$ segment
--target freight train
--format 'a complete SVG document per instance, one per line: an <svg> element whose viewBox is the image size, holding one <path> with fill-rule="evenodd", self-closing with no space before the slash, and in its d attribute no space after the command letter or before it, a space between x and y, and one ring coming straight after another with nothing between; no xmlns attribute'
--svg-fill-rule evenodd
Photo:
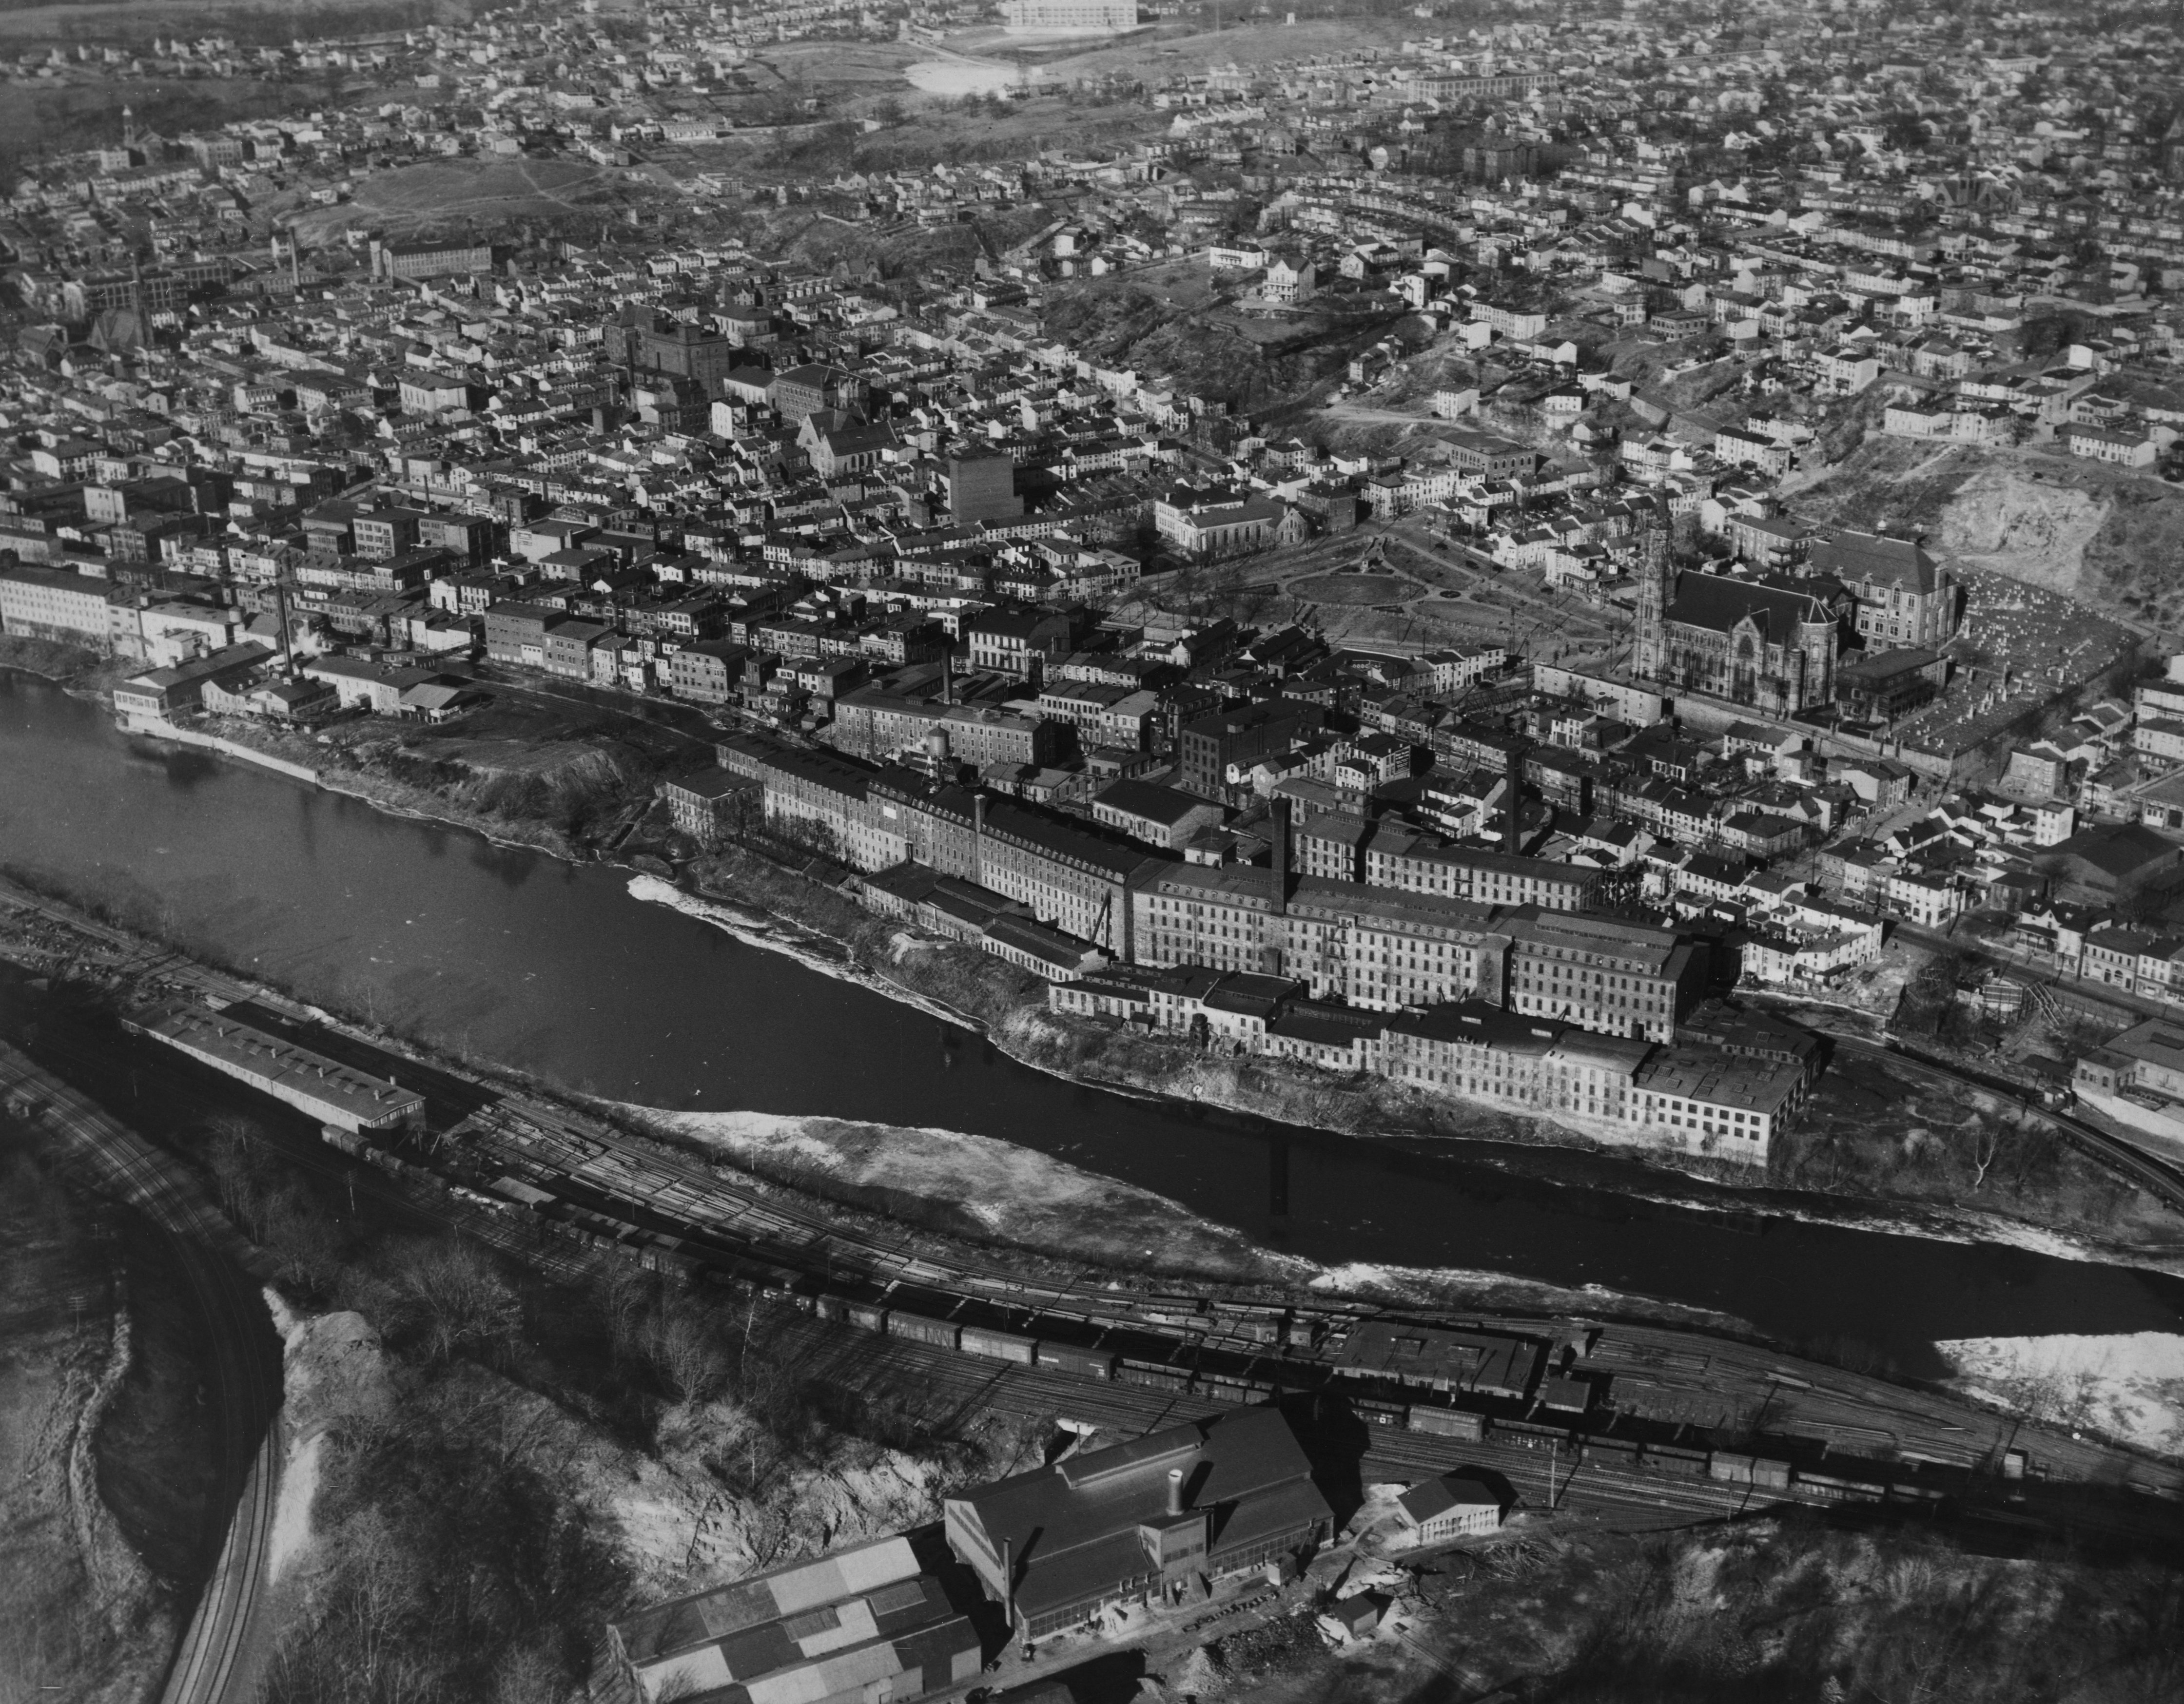
<svg viewBox="0 0 2184 1704"><path fill-rule="evenodd" d="M1013 1323L992 1305L911 1284L857 1293L787 1266L624 1223L561 1203L562 1217L541 1219L561 1236L601 1249L615 1248L663 1276L780 1300L822 1319L984 1360L1243 1405L1324 1388L1325 1362L1292 1362L1247 1349L1194 1345L1153 1331L1047 1311ZM1969 1465L1919 1464L1907 1478L1903 1463L1836 1458L1830 1464L1864 1471L1848 1475L1821 1472L1785 1458L1613 1435L1613 1416L1603 1429L1460 1406L1448 1392L1412 1389L1384 1378L1345 1389L1350 1410L1368 1424L1503 1448L1548 1451L1575 1466L1658 1479L1708 1481L1829 1503L1938 1502L1969 1477ZM445 1187L445 1179L330 1128L326 1139L384 1168ZM1273 1327L1224 1322L1225 1336L1273 1345L1283 1334ZM515 1203L465 1189L457 1193L474 1205L507 1211Z"/></svg>

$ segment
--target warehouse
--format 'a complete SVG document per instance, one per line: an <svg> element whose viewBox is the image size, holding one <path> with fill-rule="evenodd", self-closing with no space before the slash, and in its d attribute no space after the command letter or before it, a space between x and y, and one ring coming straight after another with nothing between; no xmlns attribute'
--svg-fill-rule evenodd
<svg viewBox="0 0 2184 1704"><path fill-rule="evenodd" d="M651 1607L606 1629L607 1653L640 1704L826 1704L826 1701L879 1700L907 1704L960 1686L978 1675L983 1655L982 1640L966 1610L976 1607L976 1590L943 1555L922 1561L911 1538L898 1534Z"/></svg>
<svg viewBox="0 0 2184 1704"><path fill-rule="evenodd" d="M1396 1501L1397 1517L1418 1545L1435 1544L1457 1537L1485 1535L1500 1529L1503 1511L1502 1498L1482 1481L1465 1475L1451 1474L1429 1480L1403 1493Z"/></svg>
<svg viewBox="0 0 2184 1704"><path fill-rule="evenodd" d="M394 1128L423 1122L424 1097L387 1079L371 1076L209 1008L178 1001L123 1019L125 1028L159 1041L297 1108L320 1123L354 1132Z"/></svg>
<svg viewBox="0 0 2184 1704"><path fill-rule="evenodd" d="M1028 1640L1096 1620L1105 1610L1141 1603L1160 1607L1204 1601L1223 1579L1292 1561L1329 1535L1333 1514L1312 1479L1310 1464L1284 1417L1272 1408L1253 1408L1164 1430L1124 1445L1079 1455L945 1500L945 1531L956 1556L978 1573L989 1597L1002 1605L1012 1629Z"/></svg>

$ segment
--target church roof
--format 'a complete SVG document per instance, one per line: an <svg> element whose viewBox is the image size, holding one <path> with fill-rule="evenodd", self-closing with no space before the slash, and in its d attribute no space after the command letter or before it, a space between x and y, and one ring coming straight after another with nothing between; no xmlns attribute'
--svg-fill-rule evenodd
<svg viewBox="0 0 2184 1704"><path fill-rule="evenodd" d="M1678 580L1674 599L1664 615L1665 622L1724 632L1731 631L1748 615L1754 617L1763 638L1769 643L1787 643L1800 624L1831 625L1834 619L1823 599L1813 593L1758 583L1746 579L1686 571Z"/></svg>

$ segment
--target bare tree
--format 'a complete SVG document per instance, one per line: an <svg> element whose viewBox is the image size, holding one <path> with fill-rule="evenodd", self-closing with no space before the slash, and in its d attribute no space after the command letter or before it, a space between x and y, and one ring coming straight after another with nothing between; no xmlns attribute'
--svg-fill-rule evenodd
<svg viewBox="0 0 2184 1704"><path fill-rule="evenodd" d="M1998 1128L1980 1118L1975 1122L1970 1157L1975 1173L1975 1190L1983 1189L1986 1178L2001 1150L2001 1134Z"/></svg>
<svg viewBox="0 0 2184 1704"><path fill-rule="evenodd" d="M610 1256L601 1263L595 1274L593 1298L609 1336L611 1352L618 1367L629 1356L644 1349L644 1325L658 1287L655 1276L632 1261Z"/></svg>
<svg viewBox="0 0 2184 1704"><path fill-rule="evenodd" d="M694 1403L707 1401L722 1389L727 1371L714 1323L688 1305L668 1298L655 1313L650 1339L651 1359L664 1384L680 1402Z"/></svg>
<svg viewBox="0 0 2184 1704"><path fill-rule="evenodd" d="M422 1334L427 1352L433 1360L446 1359L463 1350L485 1347L514 1334L520 1323L520 1306L515 1293L483 1253L466 1244L452 1240L427 1246L398 1278L395 1285Z"/></svg>
<svg viewBox="0 0 2184 1704"><path fill-rule="evenodd" d="M207 1150L207 1161L212 1170L220 1203L231 1221L254 1241L262 1240L264 1194L261 1160L257 1143L263 1131L254 1121L237 1114L220 1114L207 1122L214 1137Z"/></svg>

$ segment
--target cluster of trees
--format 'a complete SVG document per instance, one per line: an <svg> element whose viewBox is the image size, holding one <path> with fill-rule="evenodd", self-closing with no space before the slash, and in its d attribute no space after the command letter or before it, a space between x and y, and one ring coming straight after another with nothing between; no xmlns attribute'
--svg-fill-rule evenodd
<svg viewBox="0 0 2184 1704"><path fill-rule="evenodd" d="M354 1310L376 1328L385 1353L388 1399L339 1421L323 1448L314 1525L321 1537L309 1605L286 1634L265 1695L266 1704L414 1704L455 1698L498 1704L560 1704L581 1694L600 1623L628 1609L639 1589L620 1530L585 1484L589 1465L618 1450L700 1451L717 1509L731 1512L753 1557L765 1566L815 1540L803 1492L812 1473L865 1464L889 1450L940 1464L950 1477L989 1474L988 1439L941 1395L876 1373L860 1358L816 1367L787 1331L785 1309L659 1277L621 1258L602 1259L579 1280L554 1279L460 1234L415 1235L414 1219L289 1164L252 1119L226 1114L196 1130L198 1154L237 1227L273 1256L281 1286L306 1307Z"/></svg>

